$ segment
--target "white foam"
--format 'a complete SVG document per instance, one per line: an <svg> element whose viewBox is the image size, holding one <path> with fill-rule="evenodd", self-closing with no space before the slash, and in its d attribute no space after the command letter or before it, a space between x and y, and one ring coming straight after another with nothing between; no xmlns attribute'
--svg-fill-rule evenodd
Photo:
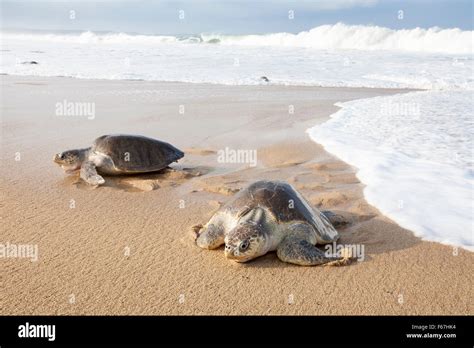
<svg viewBox="0 0 474 348"><path fill-rule="evenodd" d="M473 221L473 192L474 176L472 151L473 127L473 93L469 91L430 91L358 100L337 104L343 108L333 115L329 121L308 130L310 137L346 162L358 168L357 177L366 185L364 192L367 201L403 227L411 230L424 239L462 247L474 252Z"/></svg>

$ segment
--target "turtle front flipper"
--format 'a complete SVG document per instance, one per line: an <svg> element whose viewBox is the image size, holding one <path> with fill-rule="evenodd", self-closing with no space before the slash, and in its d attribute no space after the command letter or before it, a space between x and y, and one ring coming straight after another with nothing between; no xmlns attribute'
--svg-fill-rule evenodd
<svg viewBox="0 0 474 348"><path fill-rule="evenodd" d="M197 246L206 249L215 249L224 244L225 235L226 229L226 225L228 228L230 217L226 214L221 212L217 212L211 219L208 223L203 226L199 225L193 226L193 230L195 234L195 239Z"/></svg>
<svg viewBox="0 0 474 348"><path fill-rule="evenodd" d="M102 176L101 176L97 173L96 166L93 162L89 161L86 161L82 163L80 173L80 177L89 184L92 185L97 186L103 184L105 181Z"/></svg>
<svg viewBox="0 0 474 348"><path fill-rule="evenodd" d="M304 266L329 265L343 265L347 264L349 259L342 257L327 256L320 250L306 240L300 237L290 235L285 237L279 245L277 249L277 255L281 261Z"/></svg>
<svg viewBox="0 0 474 348"><path fill-rule="evenodd" d="M223 225L210 223L200 229L199 225L193 227L196 234L196 244L200 247L206 249L215 249L224 244L224 230Z"/></svg>

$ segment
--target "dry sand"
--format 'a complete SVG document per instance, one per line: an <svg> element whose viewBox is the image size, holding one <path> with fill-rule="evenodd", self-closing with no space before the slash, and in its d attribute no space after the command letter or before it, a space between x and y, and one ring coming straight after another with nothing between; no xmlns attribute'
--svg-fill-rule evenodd
<svg viewBox="0 0 474 348"><path fill-rule="evenodd" d="M266 86L228 86L132 81L102 81L2 76L1 220L0 243L38 244L39 254L37 263L24 258L0 258L0 314L385 314L473 314L473 253L440 244L422 241L383 216L363 199L363 186L354 175L355 170L327 153L304 133L305 129L327 119L336 109L334 102L402 92L397 90ZM365 246L365 260L345 267L301 267L280 262L273 253L246 264L239 264L226 260L222 250L208 251L195 247L190 230L192 225L207 222L215 210L241 188L258 179L277 179L290 181L314 206L343 213L352 222L340 231L342 244L359 243ZM75 176L67 176L51 160L55 153L66 149L89 146L97 136L110 133L134 133L155 137L172 143L186 152L185 158L164 173L131 177L106 178L105 186L95 189L88 187ZM216 151L226 148L258 150L258 166L217 163ZM55 115L56 102L95 102L95 118ZM288 114L289 105L294 105L295 114Z"/></svg>

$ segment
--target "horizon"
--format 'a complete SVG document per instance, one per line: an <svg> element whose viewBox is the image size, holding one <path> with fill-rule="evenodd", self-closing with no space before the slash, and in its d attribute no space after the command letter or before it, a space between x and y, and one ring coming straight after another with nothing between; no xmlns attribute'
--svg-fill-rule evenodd
<svg viewBox="0 0 474 348"><path fill-rule="evenodd" d="M301 31L293 32L286 31L272 32L256 32L244 34L230 34L217 31L201 32L194 32L174 34L168 33L150 32L126 31L100 30L78 29L44 29L26 28L4 27L0 27L0 33L25 34L62 34L67 35L89 33L100 35L113 34L119 34L153 36L174 36L178 38L196 37L202 35L242 36L249 36L254 35L261 36L273 34L284 34L284 33L296 35L304 32L308 32L322 26L333 26L337 24L340 24L348 26L356 26L388 29L393 31L418 29L425 30L434 29L445 30L458 29L465 32L471 30L466 30L456 27L443 27L435 26L426 28L422 27L405 28L401 29L396 29L379 25L351 24L342 22L322 24L314 27L303 28Z"/></svg>

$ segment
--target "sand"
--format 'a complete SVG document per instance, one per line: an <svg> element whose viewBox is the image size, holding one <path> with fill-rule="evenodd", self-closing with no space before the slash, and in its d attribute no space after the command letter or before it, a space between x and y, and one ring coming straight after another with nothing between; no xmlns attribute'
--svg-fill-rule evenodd
<svg viewBox="0 0 474 348"><path fill-rule="evenodd" d="M385 314L398 315L431 314L473 314L473 253L441 244L423 241L382 215L363 199L363 186L355 176L356 170L326 152L305 134L305 129L324 121L337 110L334 102L404 92L400 90L268 86L232 86L134 81L111 81L1 76L2 98L1 179L1 220L0 243L32 244L38 247L38 260L34 262L27 258L0 258L0 314L163 314L168 315L191 314L297 314L304 315ZM194 224L205 223L217 209L243 187L258 179L288 180L316 207L342 213L350 223L340 230L342 244L362 244L365 248L365 260L345 267L303 267L282 263L273 252L244 265L225 259L222 249L207 251L194 246L191 229ZM168 141L186 152L185 158L164 173L129 177L107 177L105 186L94 189L81 182L76 175L67 176L52 161L53 154L66 149L89 146L96 137L110 133L142 134ZM257 166L217 162L218 151L227 148L257 150ZM66 101L95 103L95 117L55 115L57 104Z"/></svg>

